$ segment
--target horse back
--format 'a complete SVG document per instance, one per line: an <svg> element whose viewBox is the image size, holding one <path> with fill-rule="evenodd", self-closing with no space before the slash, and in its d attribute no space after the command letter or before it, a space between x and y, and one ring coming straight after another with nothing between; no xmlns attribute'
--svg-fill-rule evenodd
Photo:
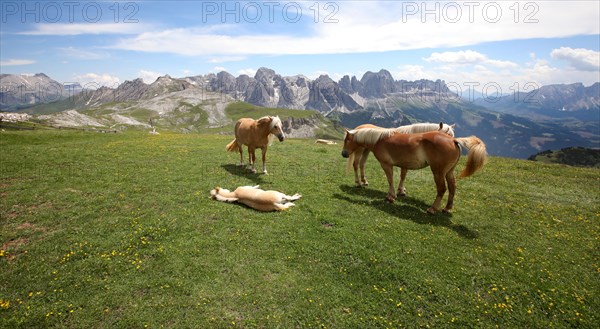
<svg viewBox="0 0 600 329"><path fill-rule="evenodd" d="M241 118L236 122L235 129L235 136L239 143L244 145L253 146L261 146L266 145L268 139L259 132L257 128L257 124L256 120L249 118Z"/></svg>
<svg viewBox="0 0 600 329"><path fill-rule="evenodd" d="M460 152L453 139L448 134L437 131L430 132L413 134L403 134L397 133L381 140L376 144L373 152L380 161L384 161L396 166L403 167L410 169L420 169L429 166L436 167L450 163L455 164L460 156Z"/></svg>

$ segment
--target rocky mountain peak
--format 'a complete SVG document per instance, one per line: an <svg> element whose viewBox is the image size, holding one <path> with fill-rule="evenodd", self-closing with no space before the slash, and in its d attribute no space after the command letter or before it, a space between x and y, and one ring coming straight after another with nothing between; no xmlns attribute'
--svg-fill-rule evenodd
<svg viewBox="0 0 600 329"><path fill-rule="evenodd" d="M268 81L272 81L277 74L276 74L274 70L268 68L262 67L257 70L257 71L254 77L257 81L265 82Z"/></svg>
<svg viewBox="0 0 600 329"><path fill-rule="evenodd" d="M376 73L369 71L364 74L360 81L362 88L358 91L360 95L364 97L375 98L383 98L387 94L392 93L398 91L394 80L390 72L383 69Z"/></svg>

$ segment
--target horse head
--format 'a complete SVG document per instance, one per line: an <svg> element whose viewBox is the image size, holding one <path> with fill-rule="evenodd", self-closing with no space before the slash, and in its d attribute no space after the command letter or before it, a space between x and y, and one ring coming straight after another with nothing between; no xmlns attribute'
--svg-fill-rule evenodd
<svg viewBox="0 0 600 329"><path fill-rule="evenodd" d="M280 142L284 141L285 137L285 133L283 132L282 123L282 122L278 116L274 116L276 117L270 117L271 120L270 125L270 133L274 135L278 138Z"/></svg>
<svg viewBox="0 0 600 329"><path fill-rule="evenodd" d="M454 131L455 124L449 125L442 122L440 122L439 125L440 128L437 130L443 132L450 136L454 137L455 136Z"/></svg>
<svg viewBox="0 0 600 329"><path fill-rule="evenodd" d="M350 130L352 131L345 130L346 132L344 140L343 150L342 150L341 154L344 158L348 158L356 149L359 145L355 142L354 141L354 135L356 132L356 130Z"/></svg>

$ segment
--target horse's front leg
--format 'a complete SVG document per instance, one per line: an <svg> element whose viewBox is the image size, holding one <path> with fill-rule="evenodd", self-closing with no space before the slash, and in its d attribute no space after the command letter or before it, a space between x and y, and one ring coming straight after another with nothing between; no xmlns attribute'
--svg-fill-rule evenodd
<svg viewBox="0 0 600 329"><path fill-rule="evenodd" d="M267 147L266 144L263 148L262 146L262 166L263 174L268 174L266 167L266 157Z"/></svg>
<svg viewBox="0 0 600 329"><path fill-rule="evenodd" d="M249 165L248 169L253 173L256 173L255 164L256 159L255 152L255 148L250 148L249 146L248 150L249 156Z"/></svg>
<svg viewBox="0 0 600 329"><path fill-rule="evenodd" d="M406 177L408 169L404 167L400 168L400 181L398 186L397 193L398 195L403 197L406 196L406 190L404 186L404 184Z"/></svg>
<svg viewBox="0 0 600 329"><path fill-rule="evenodd" d="M359 175L359 159L355 157L352 164L353 166L354 173L355 179L355 183L356 187L362 187L361 181Z"/></svg>
<svg viewBox="0 0 600 329"><path fill-rule="evenodd" d="M439 210L443 196L446 191L445 176L441 171L439 172L433 172L434 176L434 180L436 185L437 191L437 195L435 200L433 204L430 208L427 209L427 213L434 214Z"/></svg>
<svg viewBox="0 0 600 329"><path fill-rule="evenodd" d="M369 184L365 176L365 164L368 158L370 152L368 149L364 149L364 150L361 155L361 157L359 163L360 172L362 185L364 186L368 186Z"/></svg>
<svg viewBox="0 0 600 329"><path fill-rule="evenodd" d="M393 203L396 199L396 195L394 190L393 173L393 166L389 164L387 164L381 163L381 166L385 173L387 178L389 187L387 197L386 195L386 200L391 203Z"/></svg>

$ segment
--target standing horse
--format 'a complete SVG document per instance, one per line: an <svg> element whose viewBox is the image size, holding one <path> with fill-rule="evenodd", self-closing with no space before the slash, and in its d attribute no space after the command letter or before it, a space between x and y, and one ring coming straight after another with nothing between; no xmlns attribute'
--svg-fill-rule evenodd
<svg viewBox="0 0 600 329"><path fill-rule="evenodd" d="M350 154L347 163L348 171L351 164L353 166L356 186L359 187L368 186L369 184L365 176L364 167L370 153L369 148L360 147ZM454 125L443 124L441 121L439 124L433 123L419 123L397 127L393 129L398 133L416 133L432 131L441 131L454 138ZM400 175L402 190L397 191L399 195L403 196L407 193L404 187L404 182L406 177L407 171L405 168L401 168ZM354 130L362 129L366 128L385 129L371 124L364 124L355 128ZM360 179L359 176L359 169L360 171Z"/></svg>
<svg viewBox="0 0 600 329"><path fill-rule="evenodd" d="M266 162L266 154L268 146L272 139L271 134L276 135L280 142L284 141L285 135L282 129L282 122L278 116L266 116L257 120L246 118L242 118L238 120L235 126L235 139L226 146L227 151L232 152L240 152L240 166L244 166L243 159L243 153L242 146L247 144L249 156L249 168L253 173L257 173L254 167L256 160L255 149L259 147L262 151L262 157L263 173L267 175Z"/></svg>
<svg viewBox="0 0 600 329"><path fill-rule="evenodd" d="M427 209L427 213L434 213L439 210L443 196L446 191L446 181L448 185L449 194L447 203L443 211L448 212L452 209L456 186L454 171L461 155L461 150L459 145L469 150L466 166L459 177L468 177L484 166L486 159L486 148L484 143L478 138L474 136L463 138L454 138L440 131L412 134L402 134L393 129L382 129L366 128L358 130L347 131L344 142L342 156L347 158L359 147L365 147L374 153L387 177L389 188L386 198L389 202L394 202L396 198L393 183L393 166L397 166L403 169L410 170L420 169L430 166L437 189L437 196L431 207ZM398 190L403 190L403 186L398 185Z"/></svg>

